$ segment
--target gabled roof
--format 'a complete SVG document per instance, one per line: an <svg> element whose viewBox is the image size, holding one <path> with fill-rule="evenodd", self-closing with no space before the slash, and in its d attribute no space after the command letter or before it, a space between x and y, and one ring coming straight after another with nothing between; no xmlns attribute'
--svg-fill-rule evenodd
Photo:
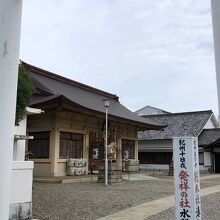
<svg viewBox="0 0 220 220"><path fill-rule="evenodd" d="M151 115L162 114L172 113L170 112L168 112L162 109L158 108L148 105L134 112L138 115L141 116Z"/></svg>
<svg viewBox="0 0 220 220"><path fill-rule="evenodd" d="M31 76L32 80L38 91L40 90L40 94L35 94L32 99L31 106L39 106L46 102L60 98L67 100L73 104L85 109L86 110L95 112L95 113L105 115L104 99L110 99L110 104L108 111L109 115L125 120L130 123L136 125L140 130L151 129L161 129L167 125L156 121L152 119L146 119L139 116L128 109L119 102L119 97L115 95L69 79L50 72L34 66L23 62L27 70Z"/></svg>
<svg viewBox="0 0 220 220"><path fill-rule="evenodd" d="M218 140L219 138L220 140L220 128L216 128L212 129L204 129L199 136L198 143L199 141L199 146L205 146L210 144Z"/></svg>
<svg viewBox="0 0 220 220"><path fill-rule="evenodd" d="M197 137L201 132L205 125L209 119L213 114L214 113L210 110L206 110L208 111L185 112L181 113L165 114L157 115L143 116L147 119L151 119L159 121L159 122L168 124L168 127L165 128L164 131L149 131L139 132L138 134L139 140L155 140L172 139L173 137L184 136L190 136Z"/></svg>

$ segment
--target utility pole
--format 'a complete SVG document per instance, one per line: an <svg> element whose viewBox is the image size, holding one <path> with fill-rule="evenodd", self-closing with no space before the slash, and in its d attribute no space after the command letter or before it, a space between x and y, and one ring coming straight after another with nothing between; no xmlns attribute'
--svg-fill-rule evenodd
<svg viewBox="0 0 220 220"><path fill-rule="evenodd" d="M218 0L211 0L212 12L213 30L214 41L215 57L216 75L217 84L218 100L218 121L220 124L220 1Z"/></svg>
<svg viewBox="0 0 220 220"><path fill-rule="evenodd" d="M20 40L21 22L22 4L22 0L0 0L0 31L1 29L0 38L0 101L1 105L0 110L0 178L0 215L2 220L8 220L9 216L10 188L11 177L11 173L13 150L14 135L15 115L16 103L17 83L18 73L19 51Z"/></svg>

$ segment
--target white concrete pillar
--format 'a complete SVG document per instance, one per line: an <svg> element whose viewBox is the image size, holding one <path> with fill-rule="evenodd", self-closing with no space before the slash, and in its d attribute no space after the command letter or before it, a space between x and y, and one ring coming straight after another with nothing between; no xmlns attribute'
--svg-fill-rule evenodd
<svg viewBox="0 0 220 220"><path fill-rule="evenodd" d="M10 183L12 163L13 144L14 138L14 132L15 112L16 102L17 80L18 70L19 52L20 36L21 22L22 0L1 0L0 3L0 101L1 105L0 110L0 178L0 215L2 220L8 220L9 212L10 187Z"/></svg>
<svg viewBox="0 0 220 220"><path fill-rule="evenodd" d="M24 161L25 157L25 148L26 140L15 140L14 144L13 155L13 160L16 161ZM20 122L19 126L15 126L15 135L21 135L25 136L26 135L27 119L27 115L25 115L24 119Z"/></svg>
<svg viewBox="0 0 220 220"><path fill-rule="evenodd" d="M212 12L213 30L214 41L215 53L215 57L216 75L217 84L218 100L219 112L218 119L219 123L220 121L220 1L218 0L211 0Z"/></svg>

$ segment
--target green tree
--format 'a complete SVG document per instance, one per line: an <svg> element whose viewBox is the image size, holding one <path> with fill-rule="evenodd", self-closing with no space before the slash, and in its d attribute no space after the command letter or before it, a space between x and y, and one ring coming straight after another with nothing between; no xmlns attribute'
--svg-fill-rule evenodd
<svg viewBox="0 0 220 220"><path fill-rule="evenodd" d="M18 79L17 95L16 114L15 125L19 125L19 122L24 118L26 110L26 107L29 106L31 99L33 93L35 89L32 83L31 78L29 74L27 74L26 70L23 64L19 64Z"/></svg>

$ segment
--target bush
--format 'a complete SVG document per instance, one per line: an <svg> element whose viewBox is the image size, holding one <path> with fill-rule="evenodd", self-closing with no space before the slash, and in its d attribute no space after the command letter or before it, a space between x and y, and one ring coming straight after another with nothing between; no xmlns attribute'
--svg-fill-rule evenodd
<svg viewBox="0 0 220 220"><path fill-rule="evenodd" d="M15 125L19 125L19 122L24 118L26 111L26 107L29 106L31 99L33 93L35 89L33 85L31 80L30 75L28 75L25 68L23 64L19 64L18 79L17 95L16 114Z"/></svg>

